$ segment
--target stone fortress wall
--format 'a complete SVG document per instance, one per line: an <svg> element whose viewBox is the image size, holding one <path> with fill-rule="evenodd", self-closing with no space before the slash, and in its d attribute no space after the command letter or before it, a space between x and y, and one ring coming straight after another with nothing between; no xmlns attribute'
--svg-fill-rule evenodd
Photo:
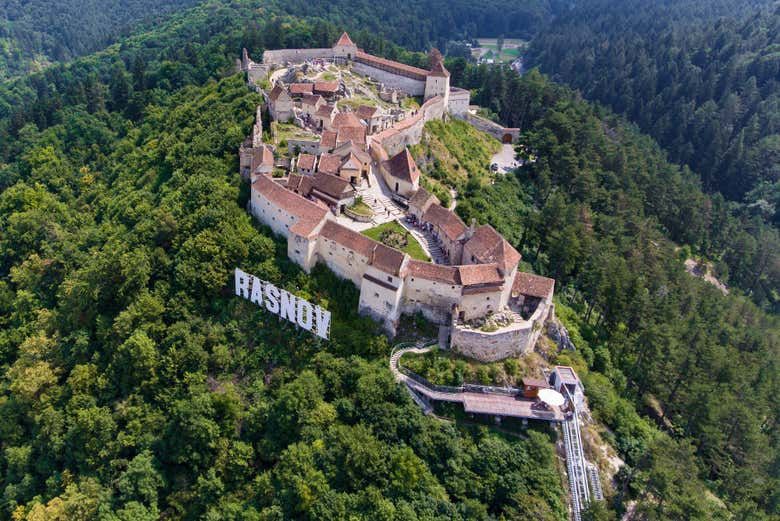
<svg viewBox="0 0 780 521"><path fill-rule="evenodd" d="M355 62L351 65L353 71L373 79L381 83L388 88L402 91L412 96L423 96L425 92L425 81L418 80L398 75L388 71L384 71L373 67L367 64L359 62Z"/></svg>
<svg viewBox="0 0 780 521"><path fill-rule="evenodd" d="M458 324L453 325L451 332L451 345L453 350L468 357L484 362L495 362L511 356L515 356L527 353L532 350L543 330L543 324L554 317L554 307L551 300L540 305L532 316L527 320L493 332L488 332L477 329L468 328Z"/></svg>
<svg viewBox="0 0 780 521"><path fill-rule="evenodd" d="M314 49L292 49L266 50L263 54L263 64L270 65L282 65L286 63L299 63L305 61L309 61L317 59L334 59L334 52L332 48L316 48Z"/></svg>

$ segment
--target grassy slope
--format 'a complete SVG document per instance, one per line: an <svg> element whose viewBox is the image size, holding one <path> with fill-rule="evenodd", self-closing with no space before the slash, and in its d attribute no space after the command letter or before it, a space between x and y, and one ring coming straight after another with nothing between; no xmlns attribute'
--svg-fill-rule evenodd
<svg viewBox="0 0 780 521"><path fill-rule="evenodd" d="M426 124L424 136L421 143L411 147L411 151L423 174L423 184L428 186L445 204L449 197L446 192L446 185L454 188L459 192L463 191L470 182L483 186L489 184L492 176L489 167L492 157L500 148L500 143L492 137L475 129L471 125L459 120L452 120L446 123L439 121L431 121Z"/></svg>

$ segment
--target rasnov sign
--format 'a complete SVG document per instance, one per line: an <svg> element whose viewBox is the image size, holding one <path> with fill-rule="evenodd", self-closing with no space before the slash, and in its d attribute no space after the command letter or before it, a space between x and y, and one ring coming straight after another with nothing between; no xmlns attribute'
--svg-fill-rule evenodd
<svg viewBox="0 0 780 521"><path fill-rule="evenodd" d="M235 273L235 294L251 301L260 306L264 306L270 312L280 316L308 331L312 332L324 339L328 339L331 313L317 305L313 305L306 301L284 290L281 290L271 283L267 282L236 268Z"/></svg>

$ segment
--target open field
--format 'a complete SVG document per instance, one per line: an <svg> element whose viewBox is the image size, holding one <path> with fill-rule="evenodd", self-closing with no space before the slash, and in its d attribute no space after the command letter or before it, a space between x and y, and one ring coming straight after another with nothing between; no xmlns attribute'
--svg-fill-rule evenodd
<svg viewBox="0 0 780 521"><path fill-rule="evenodd" d="M526 40L516 39L505 39L500 57L498 53L497 38L480 38L476 40L480 43L480 47L473 50L476 57L484 59L491 59L498 62L511 62L518 58L527 45Z"/></svg>

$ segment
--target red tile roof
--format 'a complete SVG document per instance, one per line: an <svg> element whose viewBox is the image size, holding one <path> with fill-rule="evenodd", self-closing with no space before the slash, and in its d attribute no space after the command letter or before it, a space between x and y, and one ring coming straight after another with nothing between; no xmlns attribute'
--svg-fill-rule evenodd
<svg viewBox="0 0 780 521"><path fill-rule="evenodd" d="M287 189L295 192L307 197L310 193L312 186L312 178L308 176L296 174L290 174L287 181L286 186Z"/></svg>
<svg viewBox="0 0 780 521"><path fill-rule="evenodd" d="M306 153L299 154L297 165L299 169L310 170L314 169L316 158L314 155Z"/></svg>
<svg viewBox="0 0 780 521"><path fill-rule="evenodd" d="M466 232L467 228L461 219L453 212L444 208L437 204L432 204L422 216L422 221L427 222L441 229L450 240L454 241L460 238Z"/></svg>
<svg viewBox="0 0 780 521"><path fill-rule="evenodd" d="M286 89L282 88L279 84L276 84L270 92L268 96L271 101L277 101L283 94L288 96Z"/></svg>
<svg viewBox="0 0 780 521"><path fill-rule="evenodd" d="M366 139L366 131L365 127L358 127L348 126L346 127L342 127L338 130L336 142L338 144L345 143L350 141L361 147L365 147Z"/></svg>
<svg viewBox="0 0 780 521"><path fill-rule="evenodd" d="M417 79L424 80L428 73L426 70L391 60L371 55L362 51L358 51L355 56L356 60L381 69L386 69L395 70L406 74L405 75L414 77Z"/></svg>
<svg viewBox="0 0 780 521"><path fill-rule="evenodd" d="M326 148L331 149L336 147L337 139L337 132L328 130L323 130L321 137L320 145Z"/></svg>
<svg viewBox="0 0 780 521"><path fill-rule="evenodd" d="M312 184L312 188L317 190L335 199L339 200L346 199L354 195L354 190L348 181L334 175L319 172L313 176Z"/></svg>
<svg viewBox="0 0 780 521"><path fill-rule="evenodd" d="M340 157L336 155L332 154L325 153L321 155L319 161L318 171L330 174L337 175L341 166L342 161Z"/></svg>
<svg viewBox="0 0 780 521"><path fill-rule="evenodd" d="M378 108L373 106L361 105L355 112L358 118L366 120L370 119L376 115L378 111Z"/></svg>
<svg viewBox="0 0 780 521"><path fill-rule="evenodd" d="M404 150L400 152L387 161L383 164L391 176L413 184L419 181L420 174L419 170L408 148L404 148Z"/></svg>
<svg viewBox="0 0 780 521"><path fill-rule="evenodd" d="M324 118L332 119L334 110L334 107L330 105L321 105L315 114L319 117Z"/></svg>
<svg viewBox="0 0 780 521"><path fill-rule="evenodd" d="M517 272L513 283L512 296L525 295L540 298L547 298L554 290L555 280L553 279L523 272Z"/></svg>
<svg viewBox="0 0 780 521"><path fill-rule="evenodd" d="M354 42L351 39L347 33L348 32L343 32L340 37L338 41L334 44L334 47L339 46L355 46Z"/></svg>
<svg viewBox="0 0 780 521"><path fill-rule="evenodd" d="M265 175L261 175L256 177L252 185L252 190L256 191L275 206L279 208L301 220L314 221L318 222L325 218L327 214L327 210L320 207L313 202L281 186Z"/></svg>
<svg viewBox="0 0 780 521"><path fill-rule="evenodd" d="M412 277L439 282L452 285L460 285L460 281L457 267L440 265L416 260L410 260L407 265L407 274Z"/></svg>
<svg viewBox="0 0 780 521"><path fill-rule="evenodd" d="M464 251L468 250L476 259L479 263L498 263L501 269L506 273L510 273L517 265L521 259L521 255L494 229L489 225L483 225L476 228L473 236L464 244Z"/></svg>
<svg viewBox="0 0 780 521"><path fill-rule="evenodd" d="M255 169L260 166L269 167L273 167L274 163L274 159L273 150L269 145L264 144L259 147L253 149L253 162Z"/></svg>
<svg viewBox="0 0 780 521"><path fill-rule="evenodd" d="M420 189L416 191L409 201L409 206L419 208L424 211L427 209L426 205L431 204L439 204L440 202L436 196L430 193L421 187Z"/></svg>
<svg viewBox="0 0 780 521"><path fill-rule="evenodd" d="M339 90L339 83L338 79L333 81L321 81L315 82L314 87L314 93L320 93L333 94Z"/></svg>
<svg viewBox="0 0 780 521"><path fill-rule="evenodd" d="M332 153L338 155L343 158L350 154L352 154L356 156L360 162L367 164L371 162L371 157L368 153L351 141L347 141L339 144L337 147L333 149Z"/></svg>
<svg viewBox="0 0 780 521"><path fill-rule="evenodd" d="M433 66L431 70L428 74L430 76L447 77L451 76L449 72L444 66L443 61L437 61Z"/></svg>
<svg viewBox="0 0 780 521"><path fill-rule="evenodd" d="M503 279L498 270L496 264L472 264L470 265L461 265L457 267L462 284L466 286L486 284L494 285L503 283Z"/></svg>
<svg viewBox="0 0 780 521"><path fill-rule="evenodd" d="M383 272L394 275L399 275L406 255L399 251L384 245L329 219L322 228L320 235L325 238L333 241L367 258L370 265Z"/></svg>
<svg viewBox="0 0 780 521"><path fill-rule="evenodd" d="M291 94L312 94L314 85L310 83L292 83L289 87Z"/></svg>
<svg viewBox="0 0 780 521"><path fill-rule="evenodd" d="M358 117L352 112L339 112L334 116L333 123L333 127L337 129L344 127L358 127L362 128L363 125Z"/></svg>

